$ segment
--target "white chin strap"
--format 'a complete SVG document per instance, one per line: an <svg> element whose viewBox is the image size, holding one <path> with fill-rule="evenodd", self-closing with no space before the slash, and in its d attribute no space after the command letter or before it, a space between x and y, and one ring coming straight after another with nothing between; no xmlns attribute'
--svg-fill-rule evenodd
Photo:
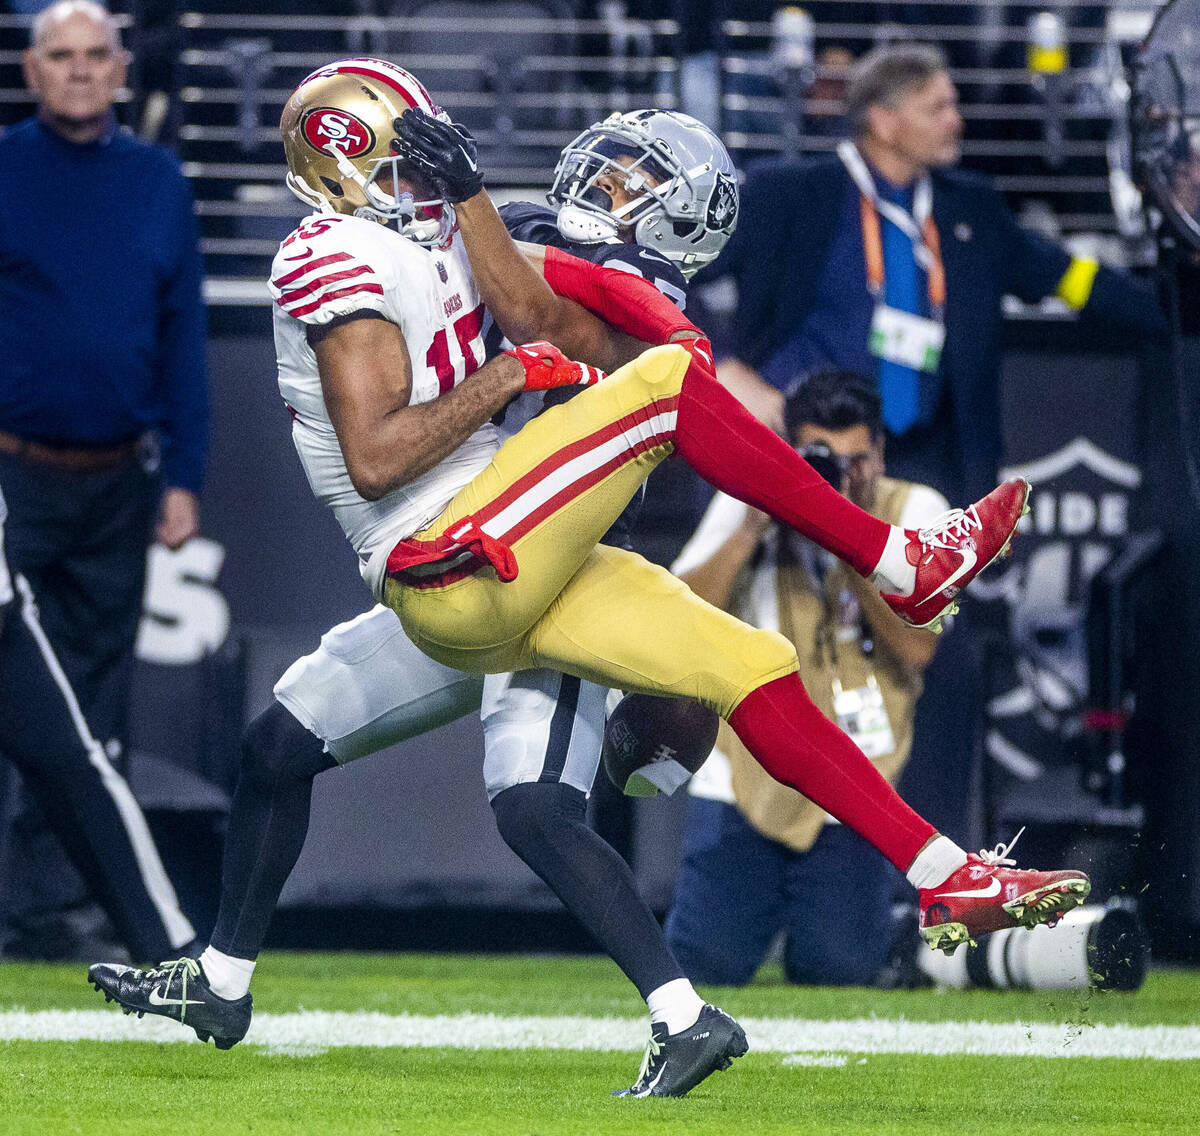
<svg viewBox="0 0 1200 1136"><path fill-rule="evenodd" d="M325 197L315 191L302 179L289 172L286 176L285 181L286 187L299 199L306 204L322 212L333 212L332 206Z"/></svg>
<svg viewBox="0 0 1200 1136"><path fill-rule="evenodd" d="M561 235L568 241L585 244L601 243L618 237L619 220L611 214L600 214L569 203L561 207L557 217L557 226Z"/></svg>

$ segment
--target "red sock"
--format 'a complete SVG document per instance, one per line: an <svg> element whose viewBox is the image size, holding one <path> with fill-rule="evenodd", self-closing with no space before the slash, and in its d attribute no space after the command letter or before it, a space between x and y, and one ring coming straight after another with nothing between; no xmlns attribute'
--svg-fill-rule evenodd
<svg viewBox="0 0 1200 1136"><path fill-rule="evenodd" d="M712 486L769 514L838 556L863 576L870 576L880 561L889 533L889 526L852 503L825 480L792 447L754 417L732 394L695 364L686 374L679 399L675 440L678 453Z"/></svg>
<svg viewBox="0 0 1200 1136"><path fill-rule="evenodd" d="M745 698L729 717L729 723L749 751L773 778L794 788L868 840L903 873L921 848L937 831L906 804L858 747L813 704L796 672L760 686Z"/></svg>

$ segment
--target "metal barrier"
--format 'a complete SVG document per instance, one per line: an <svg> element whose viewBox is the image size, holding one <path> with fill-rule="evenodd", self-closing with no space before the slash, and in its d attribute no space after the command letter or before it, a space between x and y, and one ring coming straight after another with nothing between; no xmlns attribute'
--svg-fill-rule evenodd
<svg viewBox="0 0 1200 1136"><path fill-rule="evenodd" d="M182 19L186 43L180 59L182 118L178 147L196 187L209 272L218 276L266 275L270 255L305 209L282 186L282 151L276 126L286 96L305 75L333 58L368 53L394 59L418 74L431 93L474 132L492 185L544 188L560 148L591 122L611 111L650 103L678 105L678 63L674 51L678 28L672 21L621 21L478 17L448 14L436 17L347 17L219 16L188 12Z"/></svg>
<svg viewBox="0 0 1200 1136"><path fill-rule="evenodd" d="M1036 218L1062 233L1111 231L1117 227L1110 196L1109 162L1113 124L1123 116L1124 66L1164 0L1088 4L1073 0L1009 0L999 3L929 0L920 4L857 4L831 0L806 0L804 13L787 8L771 23L723 22L718 48L721 129L728 146L742 158L771 154L794 156L831 150L843 134L842 101L849 60L883 42L914 39L938 45L947 56L966 125L962 165L988 174L1016 208L1031 200ZM895 12L925 17L921 25L886 22ZM1047 29L1057 43L1038 42Z"/></svg>
<svg viewBox="0 0 1200 1136"><path fill-rule="evenodd" d="M378 54L410 67L476 136L491 185L534 193L545 186L559 149L587 124L618 108L682 105L716 122L739 164L769 154L801 155L830 150L840 135L846 63L880 41L910 37L939 44L947 54L966 123L963 165L987 173L1026 219L1053 235L1117 229L1111 198L1110 161L1125 143L1112 127L1121 118L1122 66L1162 0L1090 4L1072 0L1010 0L1006 3L927 0L919 5L806 0L806 10L782 9L771 24L729 20L720 25L715 54L683 59L681 27L672 20L534 18L510 13L553 7L552 1L504 4L509 15L465 15L469 5L446 1L435 15L384 16L216 15L189 11L180 16L174 90L153 95L139 91L122 95L139 126L150 124L175 144L195 188L209 279L263 279L277 244L305 210L282 186L282 150L276 126L286 96L307 73L335 57ZM0 16L0 122L14 121L32 108L18 69L29 17ZM1034 22L1045 11L1058 16L1059 45L1039 46ZM244 287L223 289L230 299L259 294ZM902 26L886 21L895 13L924 22Z"/></svg>

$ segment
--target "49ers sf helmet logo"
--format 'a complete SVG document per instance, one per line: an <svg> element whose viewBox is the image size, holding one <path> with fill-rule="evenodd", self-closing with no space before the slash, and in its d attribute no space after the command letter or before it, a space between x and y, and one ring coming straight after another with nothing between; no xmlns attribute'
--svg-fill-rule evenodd
<svg viewBox="0 0 1200 1136"><path fill-rule="evenodd" d="M354 158L374 148L375 138L371 129L353 115L341 109L322 107L312 109L305 114L301 123L301 130L307 143L321 153L326 155L332 147L348 158Z"/></svg>

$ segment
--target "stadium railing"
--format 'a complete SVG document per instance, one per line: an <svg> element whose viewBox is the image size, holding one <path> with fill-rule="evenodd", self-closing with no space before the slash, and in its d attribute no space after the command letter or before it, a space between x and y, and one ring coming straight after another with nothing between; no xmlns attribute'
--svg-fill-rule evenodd
<svg viewBox="0 0 1200 1136"><path fill-rule="evenodd" d="M1113 236L1122 225L1112 205L1110 165L1120 165L1121 66L1161 5L1157 0L1082 5L1072 0L1014 0L1005 4L940 0L898 7L925 20L905 27L878 21L897 5L807 0L807 26L777 16L774 23L723 22L711 57L685 58L681 28L674 20L588 19L512 14L554 7L534 1L493 6L491 15L462 14L482 6L446 3L435 14L325 16L183 13L170 92L126 91L124 118L174 144L195 187L211 299L228 304L267 302L263 281L278 242L305 210L284 188L277 121L287 94L305 74L331 59L354 54L381 54L411 68L477 136L491 186L532 197L545 188L558 151L576 132L609 112L646 104L680 106L683 91L708 93L718 124L739 165L768 154L800 155L830 150L840 133L844 62L886 39L911 38L939 44L948 56L967 124L963 165L991 175L1024 220L1055 236L1085 233ZM29 17L0 16L0 122L12 122L32 109L18 69ZM1047 10L1060 16L1064 70L1053 75L1029 68L1029 20ZM139 41L129 17L119 17L132 47Z"/></svg>

